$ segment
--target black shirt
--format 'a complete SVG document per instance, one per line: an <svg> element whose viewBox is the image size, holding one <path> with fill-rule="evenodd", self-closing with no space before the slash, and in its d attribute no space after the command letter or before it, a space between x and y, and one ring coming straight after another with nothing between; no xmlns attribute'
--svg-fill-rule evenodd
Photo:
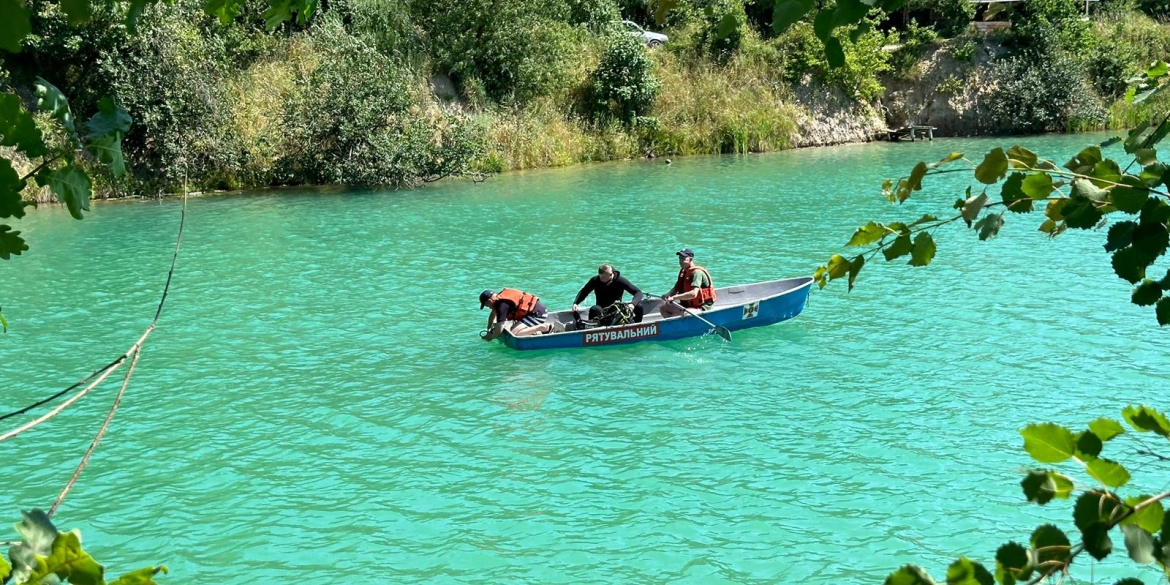
<svg viewBox="0 0 1170 585"><path fill-rule="evenodd" d="M640 304L643 295L639 288L635 286L627 279L621 276L619 271L614 271L614 277L607 283L603 283L598 276L593 276L579 292L573 304L579 304L591 293L595 294L596 304L604 308L609 306L621 300L624 292L628 292L633 295L632 303L636 305Z"/></svg>

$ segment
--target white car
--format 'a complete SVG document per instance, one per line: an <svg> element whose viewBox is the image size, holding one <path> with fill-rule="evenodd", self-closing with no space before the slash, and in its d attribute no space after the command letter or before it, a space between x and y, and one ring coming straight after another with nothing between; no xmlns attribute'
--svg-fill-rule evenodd
<svg viewBox="0 0 1170 585"><path fill-rule="evenodd" d="M631 21L623 20L622 24L629 33L634 36L643 39L649 48L657 47L667 42L669 38L665 35L645 30L637 24Z"/></svg>

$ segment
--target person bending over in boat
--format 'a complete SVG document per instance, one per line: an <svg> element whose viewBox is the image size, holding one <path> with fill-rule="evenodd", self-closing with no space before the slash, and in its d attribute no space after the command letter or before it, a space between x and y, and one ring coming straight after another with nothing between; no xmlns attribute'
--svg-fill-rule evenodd
<svg viewBox="0 0 1170 585"><path fill-rule="evenodd" d="M706 310L714 304L716 297L713 281L705 268L699 266L694 263L694 254L692 250L684 248L676 253L680 266L680 270L675 284L664 297L665 300L674 302L663 303L660 308L660 314L665 318L677 316L686 312L682 307L694 310Z"/></svg>
<svg viewBox="0 0 1170 585"><path fill-rule="evenodd" d="M634 315L634 322L641 322L643 317L643 308L641 304L643 294L641 290L624 277L610 265L604 264L599 267L597 276L592 277L578 293L571 308L576 314L580 309L580 303L585 300L590 293L594 294L596 303L589 308L588 315L590 320L597 322L601 325L608 325L613 323L602 323L603 310L615 303L622 302L623 296L627 292L633 295L632 301L627 304Z"/></svg>
<svg viewBox="0 0 1170 585"><path fill-rule="evenodd" d="M516 289L504 288L498 293L485 289L480 295L481 310L489 305L492 309L487 321L487 333L481 337L488 342L503 334L507 323L511 322L510 332L517 337L535 335L549 332L553 323L546 323L547 309L538 297Z"/></svg>

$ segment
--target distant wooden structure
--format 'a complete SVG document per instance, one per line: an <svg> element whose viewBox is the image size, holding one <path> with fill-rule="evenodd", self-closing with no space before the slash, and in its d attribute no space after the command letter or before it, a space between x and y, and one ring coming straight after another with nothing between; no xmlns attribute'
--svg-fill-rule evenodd
<svg viewBox="0 0 1170 585"><path fill-rule="evenodd" d="M933 141L933 131L938 128L933 126L919 125L908 125L898 129L886 129L888 141L899 141L908 138L911 142L919 138L927 140Z"/></svg>

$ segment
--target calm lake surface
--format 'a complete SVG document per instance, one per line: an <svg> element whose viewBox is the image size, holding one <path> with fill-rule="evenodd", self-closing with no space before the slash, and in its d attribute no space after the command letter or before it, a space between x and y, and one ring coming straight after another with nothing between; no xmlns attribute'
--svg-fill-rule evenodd
<svg viewBox="0 0 1170 585"><path fill-rule="evenodd" d="M994 550L1009 539L1023 542L1041 520L1071 529L1071 504L1027 505L1018 484L1029 461L1017 429L1050 420L1075 427L1143 401L1166 410L1170 342L1149 309L1129 304L1129 285L1112 274L1102 232L1070 232L1053 241L1036 231L1042 214L1010 215L1000 237L985 243L960 224L938 231L939 255L928 269L872 262L849 294L842 282L813 293L804 314L786 323L736 333L732 344L712 337L602 349L519 353L479 339L488 311L478 312L477 293L486 288L521 287L561 310L604 261L650 293L665 293L678 270L674 250L690 246L719 286L811 274L864 223L950 214L950 204L972 180L969 174L936 177L902 207L886 204L880 183L956 149L979 161L988 149L1014 140L952 140L800 150L767 155L628 162L514 174L407 191L329 193L296 191L191 199L181 255L168 302L110 432L54 520L63 529L80 528L87 549L116 576L148 564L166 563L165 585L379 581L402 583L877 583L903 563L920 562L939 579L962 552L994 568ZM0 338L5 413L64 388L128 349L151 321L169 267L181 203L97 204L84 221L72 221L63 209L43 208L16 222L33 249L0 267L0 303L11 330ZM0 446L5 471L0 506L6 527L25 509L49 507L94 436L119 387L112 379L62 415ZM1101 135L1027 138L1023 142L1060 163ZM1120 457L1136 471L1133 494L1165 488L1158 468ZM1117 536L1115 554L1092 569L1099 582L1131 566ZM29 415L0 424L7 431Z"/></svg>

